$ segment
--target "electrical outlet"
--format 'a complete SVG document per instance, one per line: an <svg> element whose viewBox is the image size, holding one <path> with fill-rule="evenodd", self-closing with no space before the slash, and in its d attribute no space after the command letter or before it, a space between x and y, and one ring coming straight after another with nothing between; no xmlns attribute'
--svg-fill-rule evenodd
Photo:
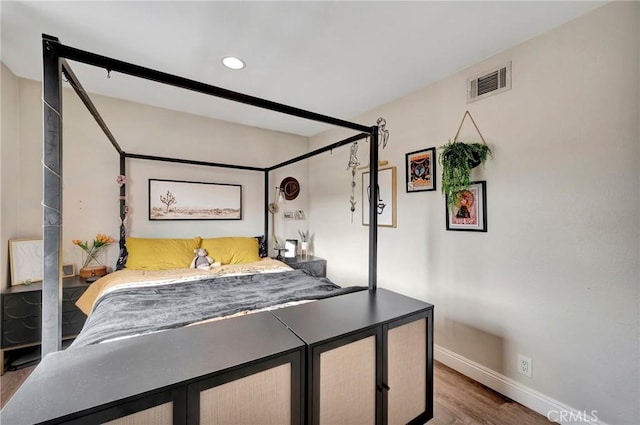
<svg viewBox="0 0 640 425"><path fill-rule="evenodd" d="M518 357L518 372L522 374L531 378L532 376L532 359L528 357L519 354Z"/></svg>

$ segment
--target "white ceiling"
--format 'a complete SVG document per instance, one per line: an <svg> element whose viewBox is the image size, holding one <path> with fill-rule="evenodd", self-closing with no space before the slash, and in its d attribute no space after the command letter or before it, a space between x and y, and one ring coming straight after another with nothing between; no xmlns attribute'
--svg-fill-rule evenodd
<svg viewBox="0 0 640 425"><path fill-rule="evenodd" d="M424 2L368 1L346 2L221 2L135 1L81 2L75 1L15 2L2 0L0 4L1 26L1 59L17 76L41 81L41 33L58 36L64 44L240 92L339 118L348 119L441 79L600 6L605 2L526 1L520 2ZM244 124L304 135L312 135L324 130L327 126L152 83L115 73L108 79L104 70L72 62L72 67L87 91ZM225 55L236 55L246 60L247 68L237 72L224 68L219 60Z"/></svg>

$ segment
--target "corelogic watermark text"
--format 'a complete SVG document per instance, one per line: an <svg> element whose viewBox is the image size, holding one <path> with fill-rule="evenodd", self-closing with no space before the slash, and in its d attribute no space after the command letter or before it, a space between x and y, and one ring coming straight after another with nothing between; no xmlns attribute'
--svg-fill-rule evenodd
<svg viewBox="0 0 640 425"><path fill-rule="evenodd" d="M598 421L597 410L585 411L587 410L579 411L563 409L555 410L557 409L553 409L547 412L547 416L548 420L552 422L565 423L592 423Z"/></svg>

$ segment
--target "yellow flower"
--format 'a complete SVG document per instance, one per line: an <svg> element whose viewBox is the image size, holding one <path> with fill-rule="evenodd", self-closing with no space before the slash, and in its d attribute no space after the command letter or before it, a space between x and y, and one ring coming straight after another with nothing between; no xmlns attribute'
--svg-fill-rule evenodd
<svg viewBox="0 0 640 425"><path fill-rule="evenodd" d="M79 240L72 240L73 244L78 246L85 251L87 255L82 268L87 267L87 265L93 260L98 261L96 257L97 254L103 247L115 242L115 240L105 234L97 234L90 247L88 242Z"/></svg>

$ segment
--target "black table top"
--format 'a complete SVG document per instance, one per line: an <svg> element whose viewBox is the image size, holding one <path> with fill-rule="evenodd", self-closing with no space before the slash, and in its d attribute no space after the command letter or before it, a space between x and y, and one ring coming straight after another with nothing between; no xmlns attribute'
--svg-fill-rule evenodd
<svg viewBox="0 0 640 425"><path fill-rule="evenodd" d="M433 308L433 305L380 288L375 291L367 290L339 296L306 304L275 310L274 314L308 344L313 344L380 324Z"/></svg>
<svg viewBox="0 0 640 425"><path fill-rule="evenodd" d="M21 293L23 292L40 291L42 290L42 283L41 281L35 282L29 285L24 285L24 284L12 286L1 291L4 294ZM64 277L63 280L63 288L76 287L87 286L91 283L86 281L86 279L80 277L80 276Z"/></svg>
<svg viewBox="0 0 640 425"><path fill-rule="evenodd" d="M156 389L163 388L300 347L304 344L268 311L241 317L146 335L58 352L46 356L40 364L17 391L0 413L0 424L32 424L64 416Z"/></svg>

